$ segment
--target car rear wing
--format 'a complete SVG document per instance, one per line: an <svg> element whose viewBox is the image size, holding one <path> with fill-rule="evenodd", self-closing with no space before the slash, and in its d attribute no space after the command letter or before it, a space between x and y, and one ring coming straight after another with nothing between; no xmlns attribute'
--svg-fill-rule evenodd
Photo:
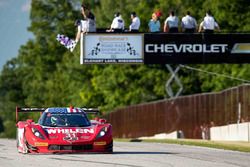
<svg viewBox="0 0 250 167"><path fill-rule="evenodd" d="M18 113L22 112L25 113L36 112L40 112L40 113L44 112L47 108L43 108L31 107L16 107L16 122L18 122ZM81 107L80 109L81 109L87 114L92 114L99 115L97 114L101 115L101 113L99 109L97 108L85 108ZM71 107L73 108L75 107L72 107L71 105L70 109Z"/></svg>
<svg viewBox="0 0 250 167"><path fill-rule="evenodd" d="M101 116L101 113L99 109L97 108L80 108L87 114L93 114L97 115L100 114Z"/></svg>
<svg viewBox="0 0 250 167"><path fill-rule="evenodd" d="M40 112L40 113L45 111L47 108L37 108L23 107L16 107L16 122L18 122L18 113L22 112L25 113L36 112Z"/></svg>

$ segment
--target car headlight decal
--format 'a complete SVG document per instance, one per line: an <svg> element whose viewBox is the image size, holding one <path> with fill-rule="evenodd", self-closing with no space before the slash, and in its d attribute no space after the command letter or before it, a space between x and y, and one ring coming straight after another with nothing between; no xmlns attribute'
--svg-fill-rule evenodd
<svg viewBox="0 0 250 167"><path fill-rule="evenodd" d="M108 127L103 127L100 131L96 137L96 139L98 139L106 135L108 130Z"/></svg>
<svg viewBox="0 0 250 167"><path fill-rule="evenodd" d="M44 140L45 138L39 131L39 130L35 128L31 128L32 131L35 136L39 138Z"/></svg>
<svg viewBox="0 0 250 167"><path fill-rule="evenodd" d="M104 136L105 135L105 131L101 131L100 133L100 137Z"/></svg>

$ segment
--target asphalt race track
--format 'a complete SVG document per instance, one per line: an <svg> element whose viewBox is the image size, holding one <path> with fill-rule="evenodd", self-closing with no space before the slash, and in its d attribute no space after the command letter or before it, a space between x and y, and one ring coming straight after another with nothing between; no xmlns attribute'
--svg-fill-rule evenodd
<svg viewBox="0 0 250 167"><path fill-rule="evenodd" d="M157 167L211 167L250 167L250 153L244 153L232 151L227 151L223 150L189 146L166 144L151 143L129 142L114 142L114 154L37 154L33 155L29 154L22 155L16 151L16 140L0 139L0 167L68 167L78 167L82 166L89 167Z"/></svg>

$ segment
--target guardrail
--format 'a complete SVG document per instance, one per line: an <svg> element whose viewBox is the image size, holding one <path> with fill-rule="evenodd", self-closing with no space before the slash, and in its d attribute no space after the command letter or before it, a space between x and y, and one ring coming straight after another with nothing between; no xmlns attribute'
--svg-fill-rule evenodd
<svg viewBox="0 0 250 167"><path fill-rule="evenodd" d="M210 139L216 141L241 141L250 142L250 122L246 122L244 123L234 124L210 128Z"/></svg>

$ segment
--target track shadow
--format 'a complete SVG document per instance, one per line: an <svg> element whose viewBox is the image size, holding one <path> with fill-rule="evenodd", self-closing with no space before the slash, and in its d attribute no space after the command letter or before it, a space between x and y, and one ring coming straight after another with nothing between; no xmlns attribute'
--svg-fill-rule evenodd
<svg viewBox="0 0 250 167"><path fill-rule="evenodd" d="M71 155L68 156L52 157L50 159L61 161L67 161L87 163L102 165L116 166L137 167L142 167L144 166L127 163L118 162L113 162L108 159L110 159L110 156L115 158L116 156L114 155L161 155L159 154L163 155L176 154L178 153L162 152L148 152L130 151L117 151L110 154L108 154L109 158L108 157L107 161L101 161L97 159L95 160L90 160L86 159L86 155L84 159L82 159L82 157ZM93 153L89 154L87 155L93 155ZM98 155L100 155L99 153Z"/></svg>
<svg viewBox="0 0 250 167"><path fill-rule="evenodd" d="M47 156L52 155L78 155L82 154L87 155L96 155L94 154L99 155L103 154L112 155L175 155L180 153L168 152L159 152L161 151L157 152L153 151L152 152L148 151L114 151L113 153L109 153L95 152L91 152L75 153L69 153L71 152L65 153L56 152L54 153L32 153L28 155L35 155L33 156L40 155L49 155Z"/></svg>
<svg viewBox="0 0 250 167"><path fill-rule="evenodd" d="M179 153L167 152L155 152L141 151L116 151L111 154L123 154L138 155L165 155L163 154L169 155L173 154L177 154Z"/></svg>
<svg viewBox="0 0 250 167"><path fill-rule="evenodd" d="M142 140L138 139L131 139L130 142L142 142Z"/></svg>

